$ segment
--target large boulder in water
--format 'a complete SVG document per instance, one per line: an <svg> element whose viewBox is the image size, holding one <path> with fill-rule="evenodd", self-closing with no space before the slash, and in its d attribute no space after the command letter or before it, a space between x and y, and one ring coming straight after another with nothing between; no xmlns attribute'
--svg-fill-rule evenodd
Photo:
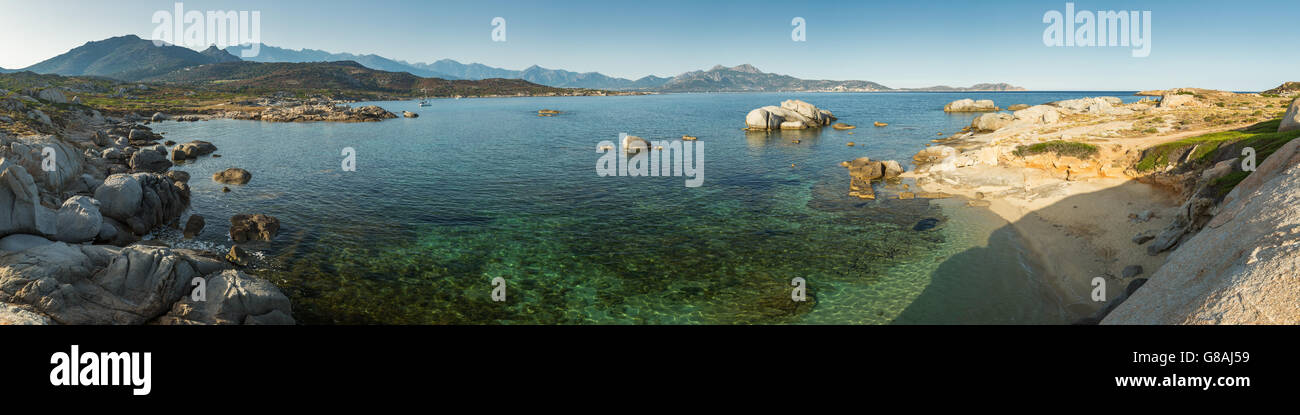
<svg viewBox="0 0 1300 415"><path fill-rule="evenodd" d="M246 170L238 168L230 168L213 174L212 179L218 183L242 185L248 183L251 179L251 173Z"/></svg>
<svg viewBox="0 0 1300 415"><path fill-rule="evenodd" d="M779 106L767 106L753 110L745 116L747 128L755 130L797 129L810 128L817 128L829 125L836 119L830 111L820 109L809 103L799 100L786 100Z"/></svg>
<svg viewBox="0 0 1300 415"><path fill-rule="evenodd" d="M633 154L650 150L652 146L650 142L638 136L628 135L624 135L621 144L623 150L625 154Z"/></svg>
<svg viewBox="0 0 1300 415"><path fill-rule="evenodd" d="M992 100L983 100L961 99L945 105L944 112L991 112L1000 110Z"/></svg>
<svg viewBox="0 0 1300 415"><path fill-rule="evenodd" d="M197 158L204 155L210 154L217 151L217 147L209 142L199 140L195 140L188 143L180 144L175 146L172 151L172 159L175 161L180 161Z"/></svg>

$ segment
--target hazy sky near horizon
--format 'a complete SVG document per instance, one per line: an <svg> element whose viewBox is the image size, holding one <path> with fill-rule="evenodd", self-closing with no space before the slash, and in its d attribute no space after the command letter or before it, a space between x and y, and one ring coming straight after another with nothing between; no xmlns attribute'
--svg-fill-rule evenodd
<svg viewBox="0 0 1300 415"><path fill-rule="evenodd" d="M1007 82L1037 90L1134 90L1192 86L1253 92L1300 79L1300 31L1295 29L1300 3L1294 0L1244 0L1228 3L1204 0L1074 1L1076 10L1138 10L1152 13L1152 46L1149 58L1133 58L1130 47L1046 47L1043 42L1045 12L1066 10L1066 1L1035 0L867 1L598 1L576 0L557 2L476 0L461 1L185 0L185 10L260 10L262 43L274 46L379 55L418 63L447 58L516 70L533 65L635 79L646 75L671 76L716 65L752 64L762 70L807 79L870 80L892 87L963 86L981 82ZM128 34L152 38L154 11L173 10L175 1L0 0L0 67L14 69L32 65L90 41ZM506 18L506 42L492 42L493 17ZM806 20L806 42L791 41L792 18Z"/></svg>

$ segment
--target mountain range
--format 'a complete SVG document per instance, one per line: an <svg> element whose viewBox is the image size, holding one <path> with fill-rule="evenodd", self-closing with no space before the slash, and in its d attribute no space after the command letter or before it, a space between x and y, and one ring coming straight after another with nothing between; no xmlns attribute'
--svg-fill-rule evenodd
<svg viewBox="0 0 1300 415"><path fill-rule="evenodd" d="M647 76L634 80L609 76L596 72L583 73L533 66L520 70L497 68L477 63L465 64L447 58L430 63L412 63L369 54L334 53L310 49L293 50L261 44L258 56L242 60L264 63L354 62L370 69L389 72L404 72L422 78L436 78L447 80L517 79L555 88L577 88L658 92L790 92L813 91L846 92L895 91L1020 91L1025 89L1007 84L977 84L971 87L953 87L943 86L909 89L895 89L870 81L805 80L786 75L767 73L747 64L732 67L716 66L708 70L697 70L670 77ZM223 49L213 46L201 52L168 44L157 48L153 43L132 34L88 43L60 55L20 70L69 76L96 76L128 81L184 78L168 74L204 65L241 62L240 53L248 46L234 46Z"/></svg>
<svg viewBox="0 0 1300 415"><path fill-rule="evenodd" d="M175 71L148 79L148 81L169 84L204 85L212 89L247 92L310 91L325 93L345 91L389 94L401 96L434 96L439 97L509 95L523 94L532 95L563 94L574 90L550 87L516 79L456 80L417 76L407 72L395 72L372 69L354 61L296 63L235 61L202 65Z"/></svg>

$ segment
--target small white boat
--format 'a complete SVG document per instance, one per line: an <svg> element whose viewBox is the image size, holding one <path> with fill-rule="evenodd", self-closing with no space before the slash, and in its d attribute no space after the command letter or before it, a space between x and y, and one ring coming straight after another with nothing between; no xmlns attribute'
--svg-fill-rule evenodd
<svg viewBox="0 0 1300 415"><path fill-rule="evenodd" d="M427 94L427 90L423 88L421 90L423 97L421 101L419 102L418 106L421 107L429 107L432 105L431 104L428 100Z"/></svg>

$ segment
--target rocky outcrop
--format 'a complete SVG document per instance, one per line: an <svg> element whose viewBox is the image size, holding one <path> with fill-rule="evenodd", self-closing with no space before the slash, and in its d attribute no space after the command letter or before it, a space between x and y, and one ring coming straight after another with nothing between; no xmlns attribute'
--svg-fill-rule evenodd
<svg viewBox="0 0 1300 415"><path fill-rule="evenodd" d="M291 325L295 323L291 315L291 305L289 300L277 287L266 281L235 270L226 270L207 278L207 291L210 297L203 301L196 301L187 296L175 303L169 313L157 320L158 324L171 325L210 325L214 324L229 325Z"/></svg>
<svg viewBox="0 0 1300 415"><path fill-rule="evenodd" d="M288 302L279 291L242 274L232 275L224 271L230 267L219 259L203 255L199 252L138 245L126 248L106 246L87 246L53 243L18 252L0 253L0 308L17 306L45 317L57 324L115 324L176 323L180 320L212 324L253 323L292 324ZM205 304L194 305L191 297L195 278L204 278L207 283Z"/></svg>
<svg viewBox="0 0 1300 415"><path fill-rule="evenodd" d="M0 303L0 326L11 325L15 326L22 325L51 325L55 322L44 316L21 307L15 306L10 304Z"/></svg>
<svg viewBox="0 0 1300 415"><path fill-rule="evenodd" d="M127 229L135 235L146 235L155 227L173 223L190 205L190 192L188 186L163 175L148 173L110 175L95 191L95 199L100 201L100 211L104 216L126 225Z"/></svg>
<svg viewBox="0 0 1300 415"><path fill-rule="evenodd" d="M396 115L378 106L351 107L343 105L323 105L309 104L297 106L270 107L258 112L231 112L224 114L225 118L256 120L271 122L373 122L396 118Z"/></svg>
<svg viewBox="0 0 1300 415"><path fill-rule="evenodd" d="M1159 105L1160 108L1176 108L1178 107L1194 105L1196 101L1194 95L1182 94L1167 94L1162 96Z"/></svg>
<svg viewBox="0 0 1300 415"><path fill-rule="evenodd" d="M251 179L251 173L246 170L238 168L230 168L213 174L212 179L218 183L242 185L248 183Z"/></svg>
<svg viewBox="0 0 1300 415"><path fill-rule="evenodd" d="M22 137L21 139L0 137L0 158L5 158L25 169L39 187L55 191L62 190L85 172L85 160L80 151L66 142L53 136L43 135ZM53 168L52 172L44 169L48 155Z"/></svg>
<svg viewBox="0 0 1300 415"><path fill-rule="evenodd" d="M140 149L131 155L129 162L129 166L134 173L139 173L143 172L152 173L162 173L170 169L173 165L172 161L167 160L165 152L160 152L154 149Z"/></svg>
<svg viewBox="0 0 1300 415"><path fill-rule="evenodd" d="M1059 101L1048 104L1072 113L1102 115L1115 114L1117 109L1114 107L1122 104L1122 100L1117 97L1091 97Z"/></svg>
<svg viewBox="0 0 1300 415"><path fill-rule="evenodd" d="M1300 140L1292 140L1268 158L1224 199L1218 212L1199 233L1185 241L1167 260L1146 285L1104 320L1103 324L1300 324L1300 291L1295 270L1300 254L1296 248L1300 243L1300 204L1295 203L1295 195L1300 193Z"/></svg>
<svg viewBox="0 0 1300 415"><path fill-rule="evenodd" d="M48 89L41 90L37 96L39 99L53 103L60 104L67 104L68 102L65 94L60 90L56 88L46 88Z"/></svg>
<svg viewBox="0 0 1300 415"><path fill-rule="evenodd" d="M981 132L988 132L995 131L1011 124L1016 119L1012 114L1000 113L991 113L978 116L971 123L970 129Z"/></svg>
<svg viewBox="0 0 1300 415"><path fill-rule="evenodd" d="M957 100L945 105L944 112L991 112L1000 110L992 100L982 100L963 99Z"/></svg>
<svg viewBox="0 0 1300 415"><path fill-rule="evenodd" d="M55 233L55 215L53 211L41 205L39 191L31 175L23 168L0 157L0 237L21 233L44 235L51 235Z"/></svg>
<svg viewBox="0 0 1300 415"><path fill-rule="evenodd" d="M413 112L407 111L403 111L403 116L406 118L418 118L419 114Z"/></svg>
<svg viewBox="0 0 1300 415"><path fill-rule="evenodd" d="M206 222L204 217L197 214L192 214L187 220L183 232L183 236L188 239L192 239L197 237L201 233L205 226Z"/></svg>
<svg viewBox="0 0 1300 415"><path fill-rule="evenodd" d="M1195 235L1212 217L1211 211L1214 206L1214 200L1207 198L1193 197L1183 204L1178 214L1168 226L1152 240L1151 244L1147 246L1147 253L1153 256L1177 247L1182 241Z"/></svg>
<svg viewBox="0 0 1300 415"><path fill-rule="evenodd" d="M103 225L103 220L98 201L84 196L74 196L66 200L56 214L56 230L55 239L64 242L77 243L94 241L99 234Z"/></svg>
<svg viewBox="0 0 1300 415"><path fill-rule="evenodd" d="M747 128L753 130L766 130L818 128L829 125L836 119L830 111L820 109L809 103L799 100L786 100L779 106L767 106L753 110L747 114L746 119Z"/></svg>
<svg viewBox="0 0 1300 415"><path fill-rule="evenodd" d="M1021 121L1034 124L1048 124L1057 122L1060 118L1060 112L1054 107L1047 105L1037 105L1014 111L1012 115L1016 121Z"/></svg>
<svg viewBox="0 0 1300 415"><path fill-rule="evenodd" d="M260 214L255 214L251 215L236 215L230 218L231 224L229 231L231 239L237 243L256 240L269 241L273 239L278 233L280 227L280 223L278 219L271 216Z"/></svg>
<svg viewBox="0 0 1300 415"><path fill-rule="evenodd" d="M849 169L850 177L850 196L858 197L864 199L874 199L875 195L872 185L874 181L891 180L896 178L904 173L900 164L894 160L878 161L872 160L868 157L861 157L841 164Z"/></svg>
<svg viewBox="0 0 1300 415"><path fill-rule="evenodd" d="M1300 99L1293 100L1288 110L1285 114L1279 127L1279 132L1283 132L1300 130Z"/></svg>

